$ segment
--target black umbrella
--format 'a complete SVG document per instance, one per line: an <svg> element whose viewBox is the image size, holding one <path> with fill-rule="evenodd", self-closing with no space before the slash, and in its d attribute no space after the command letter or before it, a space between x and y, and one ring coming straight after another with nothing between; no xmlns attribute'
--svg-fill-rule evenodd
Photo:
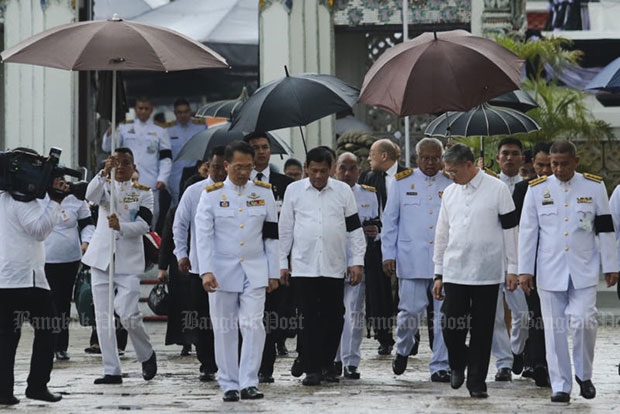
<svg viewBox="0 0 620 414"><path fill-rule="evenodd" d="M521 90L516 90L504 94L492 99L488 101L489 104L502 107L506 107L511 108L517 110L521 112L526 112L539 106L535 100L531 96L528 92Z"/></svg>
<svg viewBox="0 0 620 414"><path fill-rule="evenodd" d="M201 160L206 158L215 147L222 145L226 145L236 140L243 140L245 136L243 132L229 130L230 123L222 123L213 126L192 136L181 149L175 160L185 159L188 160ZM282 139L271 133L267 133L267 137L270 141L272 154L292 154L292 149Z"/></svg>
<svg viewBox="0 0 620 414"><path fill-rule="evenodd" d="M231 119L234 112L240 108L244 102L248 100L249 96L246 86L244 86L240 95L238 98L231 100L224 100L211 102L199 108L196 112L195 117L217 117Z"/></svg>
<svg viewBox="0 0 620 414"><path fill-rule="evenodd" d="M268 131L287 127L304 126L312 122L334 113L351 108L357 102L359 90L336 77L327 75L312 73L306 73L293 76L289 76L288 71L285 66L286 76L280 79L268 83L259 88L243 105L233 116L231 130L238 130L248 133L259 131ZM306 146L302 130L302 139L305 151Z"/></svg>

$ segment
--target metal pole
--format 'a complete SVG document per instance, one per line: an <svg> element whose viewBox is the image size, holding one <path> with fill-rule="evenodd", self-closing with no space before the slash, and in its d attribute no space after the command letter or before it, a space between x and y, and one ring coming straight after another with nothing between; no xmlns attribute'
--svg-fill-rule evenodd
<svg viewBox="0 0 620 414"><path fill-rule="evenodd" d="M409 116L405 116L404 120L405 126L405 165L408 169L411 164L410 158L411 160L410 135L410 121ZM402 0L402 13L403 35L403 42L408 41L408 0Z"/></svg>
<svg viewBox="0 0 620 414"><path fill-rule="evenodd" d="M114 261L115 245L115 230L110 227L110 240L109 263L109 281L108 312L108 334L110 339L113 335L114 329L114 281L115 265ZM115 152L116 118L116 85L117 79L116 74L116 70L112 70L112 89L111 140L111 155L113 156ZM115 194L114 190L115 184L115 167L112 167L110 175L110 215L115 214Z"/></svg>

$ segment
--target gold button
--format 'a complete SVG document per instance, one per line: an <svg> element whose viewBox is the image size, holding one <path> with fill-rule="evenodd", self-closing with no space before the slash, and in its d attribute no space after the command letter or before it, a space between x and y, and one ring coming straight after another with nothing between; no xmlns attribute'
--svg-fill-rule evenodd
<svg viewBox="0 0 620 414"><path fill-rule="evenodd" d="M431 200L432 200L432 196L429 196L428 199Z"/></svg>
<svg viewBox="0 0 620 414"><path fill-rule="evenodd" d="M240 224L240 228L244 228L244 224Z"/></svg>
<svg viewBox="0 0 620 414"><path fill-rule="evenodd" d="M238 192L238 196L241 196L243 194L240 192Z"/></svg>
<svg viewBox="0 0 620 414"><path fill-rule="evenodd" d="M568 221L569 220L567 216L566 218L565 216L564 221Z"/></svg>
<svg viewBox="0 0 620 414"><path fill-rule="evenodd" d="M567 235L570 233L566 232L564 234L565 236L569 236Z"/></svg>
<svg viewBox="0 0 620 414"><path fill-rule="evenodd" d="M433 244L433 240L430 240L429 243L432 244Z"/></svg>
<svg viewBox="0 0 620 414"><path fill-rule="evenodd" d="M244 244L243 240L242 242L241 240L240 245L243 246Z"/></svg>
<svg viewBox="0 0 620 414"><path fill-rule="evenodd" d="M431 225L430 224L429 229L433 229L433 225Z"/></svg>
<svg viewBox="0 0 620 414"><path fill-rule="evenodd" d="M432 184L430 181L428 184L429 187L433 185Z"/></svg>
<svg viewBox="0 0 620 414"><path fill-rule="evenodd" d="M570 249L567 247L566 246L564 250L567 251Z"/></svg>
<svg viewBox="0 0 620 414"><path fill-rule="evenodd" d="M244 260L243 256L241 259L240 257L240 262L243 262Z"/></svg>
<svg viewBox="0 0 620 414"><path fill-rule="evenodd" d="M570 204L566 203L564 205L565 207L569 207L567 206Z"/></svg>
<svg viewBox="0 0 620 414"><path fill-rule="evenodd" d="M566 188L565 187L564 192L568 192L568 188Z"/></svg>
<svg viewBox="0 0 620 414"><path fill-rule="evenodd" d="M243 208L239 208L238 211L241 212L243 211Z"/></svg>
<svg viewBox="0 0 620 414"><path fill-rule="evenodd" d="M433 214L433 211L431 210L430 209L429 214Z"/></svg>

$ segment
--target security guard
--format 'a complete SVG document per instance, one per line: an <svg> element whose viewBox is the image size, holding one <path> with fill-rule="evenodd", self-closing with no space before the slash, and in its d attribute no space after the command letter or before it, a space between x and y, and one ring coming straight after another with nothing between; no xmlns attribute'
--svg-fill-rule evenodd
<svg viewBox="0 0 620 414"><path fill-rule="evenodd" d="M219 371L218 380L226 401L263 398L263 394L258 391L258 372L265 340L263 316L266 292L277 288L279 276L279 250L277 216L276 207L270 184L259 181L250 182L249 178L253 167L254 150L245 142L235 142L226 147L225 166L229 177L223 182L207 187L199 202L195 222L196 226L199 269L204 289L209 293L209 304L215 339L215 356ZM238 333L239 329L243 338L240 355L238 349Z"/></svg>
<svg viewBox="0 0 620 414"><path fill-rule="evenodd" d="M147 334L138 305L140 294L140 275L144 270L144 249L142 239L143 235L148 232L152 219L153 195L149 188L130 181L135 168L131 151L127 148L117 148L115 154L109 157L103 170L92 179L87 188L86 195L87 200L99 206L98 223L87 251L81 262L91 267L93 295L98 338L103 358L104 376L95 380L95 384L122 384L120 359L117 350L115 329L109 334L109 281L108 270L110 263L110 232L112 228L115 234L114 275L114 288L116 292L114 300L114 310L119 316L132 341L137 358L142 364L142 373L145 380L151 380L157 372L156 356ZM115 191L115 214L110 214L110 191ZM113 166L117 166L114 184L107 178Z"/></svg>
<svg viewBox="0 0 620 414"><path fill-rule="evenodd" d="M441 328L441 301L431 298L433 282L433 260L435 231L443 190L453 182L441 172L443 148L442 143L435 138L423 138L416 146L418 170L410 169L397 173L383 214L382 247L384 272L389 275L397 274L399 286L399 312L397 316L396 353L392 366L394 373L398 376L405 371L408 357L415 343L414 336L418 331L421 319L431 300L433 300L433 352L430 364L431 380L435 382L450 382L447 348L444 343Z"/></svg>
<svg viewBox="0 0 620 414"><path fill-rule="evenodd" d="M600 177L574 172L579 160L574 145L567 141L555 141L550 148L551 167L554 175L550 177L543 176L530 182L530 187L525 197L519 229L519 282L526 294L533 288L532 276L536 271L538 292L540 296L545 333L546 353L553 393L551 397L551 402L569 402L572 387L571 366L567 335L569 326L573 334L573 352L576 380L580 387L580 395L587 399L595 398L596 390L591 380L597 325L596 293L599 276L602 267L608 287L614 286L618 278L618 264L613 225L606 189Z"/></svg>
<svg viewBox="0 0 620 414"><path fill-rule="evenodd" d="M136 168L140 176L140 182L152 189L154 202L153 211L153 221L150 228L154 228L159 212L159 191L165 189L168 183L172 164L172 155L169 136L165 129L155 124L150 118L153 111L153 105L148 97L139 97L136 102L135 111L136 119L132 122L119 125L116 137L115 147L128 147L132 152ZM111 137L109 131L103 136L102 151L111 152Z"/></svg>

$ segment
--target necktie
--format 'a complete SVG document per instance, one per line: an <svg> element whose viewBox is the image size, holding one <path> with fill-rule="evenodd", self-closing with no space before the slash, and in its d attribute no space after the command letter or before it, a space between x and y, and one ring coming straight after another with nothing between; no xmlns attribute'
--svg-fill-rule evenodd
<svg viewBox="0 0 620 414"><path fill-rule="evenodd" d="M264 176L262 172L258 172L260 173L257 173L256 178L256 180L261 181L262 181L263 177Z"/></svg>

